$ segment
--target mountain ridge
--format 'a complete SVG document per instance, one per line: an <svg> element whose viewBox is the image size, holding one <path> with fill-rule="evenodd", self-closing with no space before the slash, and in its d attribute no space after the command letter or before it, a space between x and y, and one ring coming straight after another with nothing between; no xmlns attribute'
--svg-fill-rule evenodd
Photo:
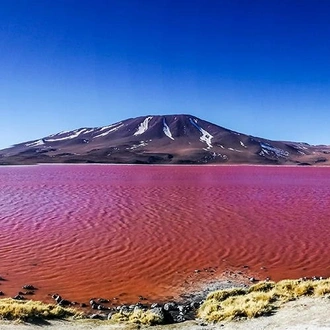
<svg viewBox="0 0 330 330"><path fill-rule="evenodd" d="M330 165L330 146L313 146L302 142L276 141L244 134L220 126L188 114L180 114L176 115L152 115L126 119L106 126L98 127L84 127L69 131L64 131L34 140L20 143L0 151L0 165L50 163L117 163L140 164L249 164L300 165Z"/></svg>

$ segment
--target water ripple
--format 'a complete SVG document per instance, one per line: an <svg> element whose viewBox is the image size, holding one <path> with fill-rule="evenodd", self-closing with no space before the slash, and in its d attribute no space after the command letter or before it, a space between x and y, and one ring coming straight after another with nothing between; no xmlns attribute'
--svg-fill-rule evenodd
<svg viewBox="0 0 330 330"><path fill-rule="evenodd" d="M325 215L329 213L329 200L330 168L228 167L98 166L63 166L5 167L0 168L0 235L1 271L6 272L12 280L5 284L7 292L15 294L18 283L32 282L41 287L38 293L40 299L45 299L50 292L58 291L72 299L87 299L91 296L122 296L134 300L140 294L162 297L179 289L185 279L197 269L211 266L223 271L248 265L251 272L259 272L261 267L267 270L267 274L275 279L315 275L330 276L330 258L325 253L330 232L330 223Z"/></svg>

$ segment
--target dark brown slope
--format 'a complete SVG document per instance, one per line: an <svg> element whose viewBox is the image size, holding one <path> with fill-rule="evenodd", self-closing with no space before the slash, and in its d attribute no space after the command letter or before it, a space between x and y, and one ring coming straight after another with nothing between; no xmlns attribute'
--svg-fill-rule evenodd
<svg viewBox="0 0 330 330"><path fill-rule="evenodd" d="M313 146L303 143L273 141L238 133L189 115L166 115L164 116L150 116L128 119L108 126L93 128L81 128L73 131L57 133L37 140L21 143L0 151L0 164L70 163L86 163L90 162L105 163L131 163L196 164L304 164L330 164L330 146Z"/></svg>

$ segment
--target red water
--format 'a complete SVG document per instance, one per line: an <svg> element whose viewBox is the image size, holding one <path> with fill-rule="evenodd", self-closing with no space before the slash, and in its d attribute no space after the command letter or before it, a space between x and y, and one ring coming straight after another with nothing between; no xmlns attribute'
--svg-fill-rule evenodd
<svg viewBox="0 0 330 330"><path fill-rule="evenodd" d="M211 277L230 269L237 272L244 270L261 277L271 276L275 280L315 275L330 276L329 238L330 234L330 168L322 167L200 166L43 165L22 167L0 167L0 275L8 280L0 282L0 290L11 296L17 293L23 284L33 284L39 288L35 299L49 300L48 294L56 292L71 300L86 301L92 297L118 297L123 301L137 301L139 294L155 300L178 294L185 284L195 282L206 274L193 271L209 267L218 270Z"/></svg>

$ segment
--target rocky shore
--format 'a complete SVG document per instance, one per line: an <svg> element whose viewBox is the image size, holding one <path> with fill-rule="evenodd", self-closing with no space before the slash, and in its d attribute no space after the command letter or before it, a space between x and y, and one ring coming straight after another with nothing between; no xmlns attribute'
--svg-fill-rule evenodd
<svg viewBox="0 0 330 330"><path fill-rule="evenodd" d="M247 280L242 278L238 281L235 274L235 280L210 280L200 285L195 291L186 291L176 299L172 299L168 301L162 301L151 303L148 302L147 298L140 296L138 302L130 304L118 304L113 300L101 297L92 297L89 302L78 302L69 300L69 298L64 297L57 293L51 294L54 304L63 307L70 307L82 312L85 319L100 320L110 320L125 321L125 315L129 315L133 313L147 313L155 317L155 324L169 324L180 323L191 320L195 320L197 311L200 306L208 294L213 291L237 287L246 287ZM25 284L12 298L19 301L30 300L38 289L34 284ZM7 279L0 276L0 281L6 282ZM0 296L4 297L5 293L0 290ZM152 319L149 323L153 324Z"/></svg>
<svg viewBox="0 0 330 330"><path fill-rule="evenodd" d="M139 296L137 301L129 303L120 303L119 298L113 297L92 297L86 301L74 301L58 292L54 293L48 293L49 298L57 305L65 308L67 307L75 309L83 313L84 318L103 321L108 320L125 321L125 316L134 313L148 313L156 316L155 323L168 324L180 323L191 320L195 320L197 310L210 292L237 287L247 287L255 279L249 276L247 265L240 271L227 270L220 274L215 267L211 267L203 269L197 269L190 274L185 280L182 287L182 293L172 298L154 302L143 296ZM30 283L27 283L17 290L17 294L10 297L15 300L22 301L35 300L34 296L38 291L38 286ZM0 276L0 286L2 282L3 291L0 291L0 298L8 297L5 291L6 286L5 284L11 282L10 278L6 278L6 276Z"/></svg>
<svg viewBox="0 0 330 330"><path fill-rule="evenodd" d="M295 301L289 302L275 313L271 315L252 319L228 322L224 322L217 324L201 324L200 322L190 321L168 325L159 325L143 328L146 330L225 330L261 330L265 329L270 330L323 330L330 329L330 318L329 314L330 306L330 300L328 297L316 298L305 297ZM138 325L112 324L108 321L88 320L60 320L44 321L36 324L26 323L18 323L0 320L0 330L31 330L37 328L44 330L48 329L65 330L135 330L141 328Z"/></svg>
<svg viewBox="0 0 330 330"><path fill-rule="evenodd" d="M53 303L60 308L73 308L74 313L68 315L75 317L79 314L74 311L82 311L79 315L80 320L68 321L71 327L72 322L88 322L81 325L83 329L91 329L96 325L101 329L103 325L111 325L114 329L126 324L130 329L134 326L162 325L166 325L172 329L198 329L202 327L206 329L218 329L218 327L226 327L228 323L230 329L245 329L238 325L256 322L261 322L252 320L256 317L260 319L265 319L265 315L271 315L276 313L268 313L267 309L271 311L282 309L282 305L292 300L302 301L307 298L314 299L330 307L330 280L315 276L311 278L303 278L296 280L286 280L278 282L266 281L259 282L254 278L249 278L250 283L227 280L215 280L205 283L198 290L183 294L176 300L154 303L148 303L147 299L141 296L139 302L132 304L121 304L115 305L113 301L103 298L91 298L89 303L80 303L68 300L58 294L52 294ZM204 314L207 303L216 304L226 299L229 295L233 296L230 305L241 311L238 316L233 310L232 317L224 318L217 316L217 322L208 311L205 317ZM255 314L243 313L244 305L238 306L244 300L250 303L265 300L267 296L271 305L259 313ZM29 304L29 298L38 288L31 284L25 284L22 289L11 301L19 301L22 305L26 299ZM23 318L18 318L31 324L40 322L47 326L48 320L39 316ZM215 312L223 311L223 307L211 308L210 311ZM5 321L0 321L0 329L4 329L3 325L13 325ZM1 281L5 281L5 278L1 277ZM50 322L63 322L59 320ZM235 322L227 322L234 319ZM91 323L93 327L88 328ZM304 304L297 306L304 307ZM8 318L14 320L16 318Z"/></svg>
<svg viewBox="0 0 330 330"><path fill-rule="evenodd" d="M88 305L84 303L80 304L76 302L72 302L62 297L58 294L52 295L54 302L63 307L67 307L71 306L83 310L87 318L101 320L124 320L123 316L139 312L146 312L156 316L157 323L166 324L180 323L186 321L195 320L197 311L200 306L208 294L213 291L218 290L227 289L235 287L247 287L246 284L229 280L225 280L219 281L215 280L204 285L200 290L181 295L179 299L149 304L145 302L145 298L141 296L139 302L132 304L124 304L116 306L111 306L111 301L104 298L93 298L90 300Z"/></svg>

